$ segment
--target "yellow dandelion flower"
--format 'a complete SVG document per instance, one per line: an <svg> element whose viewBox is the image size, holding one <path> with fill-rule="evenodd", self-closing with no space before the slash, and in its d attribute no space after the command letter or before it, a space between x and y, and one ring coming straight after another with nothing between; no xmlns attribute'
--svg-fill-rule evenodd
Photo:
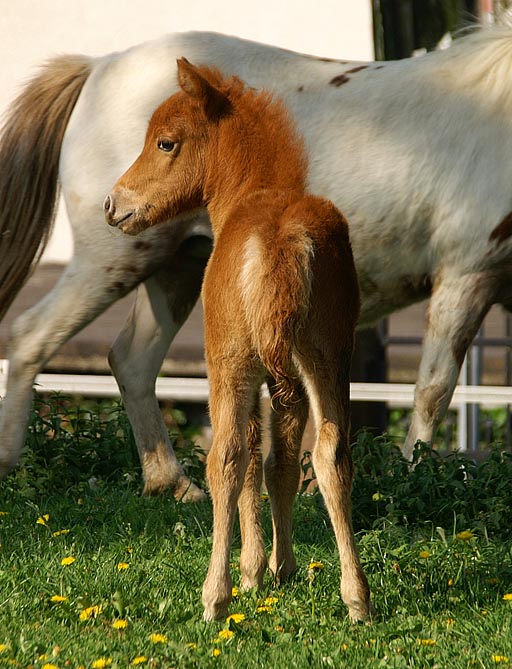
<svg viewBox="0 0 512 669"><path fill-rule="evenodd" d="M8 644L2 643L0 643L0 653L2 653L8 650Z"/></svg>
<svg viewBox="0 0 512 669"><path fill-rule="evenodd" d="M320 570L324 569L324 565L322 562L318 561L313 561L309 563L308 569L309 571L316 570Z"/></svg>
<svg viewBox="0 0 512 669"><path fill-rule="evenodd" d="M342 643L341 645L341 649L344 651L346 651L348 648L348 644L346 643Z"/></svg>
<svg viewBox="0 0 512 669"><path fill-rule="evenodd" d="M264 601L264 605L269 606L271 606L277 603L278 601L278 597L274 596L268 596Z"/></svg>
<svg viewBox="0 0 512 669"><path fill-rule="evenodd" d="M67 556L67 557L62 558L61 563L62 566L68 566L72 564L76 561L76 558L71 556Z"/></svg>
<svg viewBox="0 0 512 669"><path fill-rule="evenodd" d="M502 662L506 663L510 661L509 660L508 656L502 655L492 655L491 658L492 661L496 663L500 663Z"/></svg>
<svg viewBox="0 0 512 669"><path fill-rule="evenodd" d="M231 622L231 621L237 624L238 624L245 620L245 614L241 613L230 614L226 619L226 622Z"/></svg>
<svg viewBox="0 0 512 669"><path fill-rule="evenodd" d="M63 530L58 530L53 532L52 535L53 537L57 537L62 535L66 535L70 533L70 530L68 529L61 529Z"/></svg>
<svg viewBox="0 0 512 669"><path fill-rule="evenodd" d="M273 611L273 607L268 605L260 605L262 606L258 606L256 610L259 613L272 613Z"/></svg>
<svg viewBox="0 0 512 669"><path fill-rule="evenodd" d="M427 550L423 550L419 552L419 557L422 559L426 559L430 556L430 552Z"/></svg>
<svg viewBox="0 0 512 669"><path fill-rule="evenodd" d="M37 518L36 523L37 524L45 525L46 526L48 522L50 517L49 514L44 514L44 515Z"/></svg>
<svg viewBox="0 0 512 669"><path fill-rule="evenodd" d="M240 593L238 588L237 587L233 587L232 590L232 598L234 598L238 597Z"/></svg>
<svg viewBox="0 0 512 669"><path fill-rule="evenodd" d="M512 593L507 593L503 595L503 600L508 601L512 601Z"/></svg>
<svg viewBox="0 0 512 669"><path fill-rule="evenodd" d="M129 623L126 619L118 619L113 622L112 625L113 628L119 630L125 629L127 628Z"/></svg>
<svg viewBox="0 0 512 669"><path fill-rule="evenodd" d="M147 662L147 657L142 655L141 656L137 656L132 660L131 664L134 665L138 665Z"/></svg>
<svg viewBox="0 0 512 669"><path fill-rule="evenodd" d="M58 603L62 602L67 601L68 598L66 596L58 595L53 595L50 599L51 602Z"/></svg>
<svg viewBox="0 0 512 669"><path fill-rule="evenodd" d="M129 563L124 562L120 562L117 564L117 568L119 572L120 571L128 569L130 565L129 564Z"/></svg>
<svg viewBox="0 0 512 669"><path fill-rule="evenodd" d="M468 541L474 538L476 536L471 531L465 530L456 534L456 538L459 540L464 541Z"/></svg>
<svg viewBox="0 0 512 669"><path fill-rule="evenodd" d="M112 663L112 658L99 658L92 663L92 669L103 669L108 666Z"/></svg>
<svg viewBox="0 0 512 669"><path fill-rule="evenodd" d="M453 578L449 578L448 581L448 586L451 587L454 585L454 580Z"/></svg>
<svg viewBox="0 0 512 669"><path fill-rule="evenodd" d="M227 629L224 629L219 632L218 639L223 640L228 640L232 638L235 634L236 633L232 631Z"/></svg>
<svg viewBox="0 0 512 669"><path fill-rule="evenodd" d="M421 645L430 646L437 644L435 643L437 642L433 639L429 638L425 638L421 639L418 639L418 641Z"/></svg>
<svg viewBox="0 0 512 669"><path fill-rule="evenodd" d="M46 664L42 665L41 669L57 669L59 668L55 665L51 663L44 663Z"/></svg>
<svg viewBox="0 0 512 669"><path fill-rule="evenodd" d="M5 511L0 511L0 517L6 516L9 515L9 512Z"/></svg>
<svg viewBox="0 0 512 669"><path fill-rule="evenodd" d="M214 648L212 652L212 654L214 657L218 657L221 653L221 650L218 648Z"/></svg>
<svg viewBox="0 0 512 669"><path fill-rule="evenodd" d="M375 501L382 501L380 500L384 499L384 495L377 491L377 492L372 495L372 500Z"/></svg>
<svg viewBox="0 0 512 669"><path fill-rule="evenodd" d="M152 633L149 638L152 643L156 644L163 643L161 644L167 643L168 639L167 635L156 633Z"/></svg>
<svg viewBox="0 0 512 669"><path fill-rule="evenodd" d="M186 642L186 647L187 647L193 650L197 649L197 643L193 642L188 642L187 644Z"/></svg>
<svg viewBox="0 0 512 669"><path fill-rule="evenodd" d="M79 619L83 621L89 619L98 617L102 612L102 606L95 605L83 609L80 614Z"/></svg>

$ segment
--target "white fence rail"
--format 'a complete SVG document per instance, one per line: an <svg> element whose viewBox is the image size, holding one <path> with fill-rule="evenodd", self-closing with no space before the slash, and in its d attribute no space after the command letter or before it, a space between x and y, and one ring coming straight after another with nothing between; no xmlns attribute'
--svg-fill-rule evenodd
<svg viewBox="0 0 512 669"><path fill-rule="evenodd" d="M108 375L64 374L41 374L37 376L34 388L38 392L44 393L53 392L92 397L119 397L119 391L115 379ZM356 401L385 402L395 406L411 407L413 403L414 384L383 383L366 383L352 382L351 387L351 400ZM204 402L208 400L209 386L206 378L169 377L156 379L156 394L159 399L186 402ZM489 407L512 405L512 388L503 386L488 386L458 385L455 390L450 407L456 410L463 404L475 403ZM0 396L5 395L8 364L8 360L0 360Z"/></svg>
<svg viewBox="0 0 512 669"><path fill-rule="evenodd" d="M94 397L119 397L119 391L115 379L111 376L76 374L41 374L36 377L35 390L42 393L57 392L74 395ZM409 407L413 405L414 391L414 384L381 383L362 383L352 382L351 387L351 400L356 401L384 402L395 407ZM503 386L488 386L458 385L455 390L450 407L460 413L469 404L478 404L482 406L493 407L512 405L512 388ZM207 378L166 377L156 379L156 394L159 399L172 400L183 402L207 402L209 389ZM8 365L8 360L0 360L0 397L5 394ZM466 451L466 445L463 436L459 435L459 448Z"/></svg>

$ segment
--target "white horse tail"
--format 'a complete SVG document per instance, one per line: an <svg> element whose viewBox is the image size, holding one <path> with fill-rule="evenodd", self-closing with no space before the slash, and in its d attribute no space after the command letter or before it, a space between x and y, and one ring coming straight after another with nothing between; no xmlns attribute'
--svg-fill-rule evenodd
<svg viewBox="0 0 512 669"><path fill-rule="evenodd" d="M28 85L12 104L5 120L0 141L0 319L2 318L42 253L48 240L55 215L58 192L58 180L59 160L62 142L69 118L82 88L92 69L92 59L81 56L63 56L50 61Z"/></svg>

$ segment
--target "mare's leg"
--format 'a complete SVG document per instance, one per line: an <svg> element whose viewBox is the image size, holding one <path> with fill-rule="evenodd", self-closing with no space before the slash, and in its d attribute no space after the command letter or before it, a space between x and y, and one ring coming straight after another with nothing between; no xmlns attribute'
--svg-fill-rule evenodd
<svg viewBox="0 0 512 669"><path fill-rule="evenodd" d="M265 479L271 503L273 532L273 547L269 562L269 566L278 581L282 581L289 577L296 569L296 561L293 553L292 536L292 514L294 501L297 493L300 477L300 469L299 456L302 438L308 415L308 402L301 384L297 384L297 395L287 408L283 407L278 399L274 402L271 417L271 450L265 462ZM271 397L275 394L274 383L268 383Z"/></svg>
<svg viewBox="0 0 512 669"><path fill-rule="evenodd" d="M155 393L155 382L170 343L188 316L198 297L206 260L196 259L179 251L165 270L161 270L139 287L133 308L109 355L109 362L118 384L134 432L145 481L144 494L156 494L170 487L177 499L184 501L202 501L206 496L184 473L172 448Z"/></svg>
<svg viewBox="0 0 512 669"><path fill-rule="evenodd" d="M368 617L372 612L368 582L361 567L352 526L351 513L351 489L353 474L353 467L349 444L349 389L350 355L341 353L339 356L326 358L320 355L312 355L300 358L300 364L315 420L317 431L317 438L313 454L313 463L319 487L324 499L334 529L340 558L341 572L340 590L342 598L349 610L349 615L352 620L362 620Z"/></svg>
<svg viewBox="0 0 512 669"><path fill-rule="evenodd" d="M249 457L249 461L242 490L240 494L238 504L242 544L240 560L241 580L242 589L263 588L263 578L267 562L261 526L260 511L262 478L261 425L260 399L258 390L254 396L252 409L249 418L246 431L246 441Z"/></svg>
<svg viewBox="0 0 512 669"><path fill-rule="evenodd" d="M494 287L492 282L482 274L451 278L441 278L436 281L427 313L422 356L415 391L414 409L410 428L403 449L404 455L410 459L417 439L427 442L432 441L438 425L447 411L466 351L494 300Z"/></svg>
<svg viewBox="0 0 512 669"><path fill-rule="evenodd" d="M202 598L205 620L215 620L225 618L231 598L232 584L229 566L233 529L237 505L249 464L249 456L245 439L248 419L248 401L255 390L247 380L247 369L250 364L248 360L243 362L239 359L231 365L225 364L221 356L213 356L209 361L208 368L210 388L210 412L214 436L212 446L207 458L207 474L213 505L213 542L211 558L206 579L203 586Z"/></svg>
<svg viewBox="0 0 512 669"><path fill-rule="evenodd" d="M140 280L128 271L123 278L117 272L115 284L110 282L109 275L101 265L75 256L54 288L36 305L17 318L12 327L9 348L9 371L6 394L1 407L0 428L0 476L5 476L17 462L24 443L25 434L32 397L32 389L35 378L47 360L72 336L103 311L117 299L128 292ZM125 279L119 283L122 289L117 286L120 278Z"/></svg>

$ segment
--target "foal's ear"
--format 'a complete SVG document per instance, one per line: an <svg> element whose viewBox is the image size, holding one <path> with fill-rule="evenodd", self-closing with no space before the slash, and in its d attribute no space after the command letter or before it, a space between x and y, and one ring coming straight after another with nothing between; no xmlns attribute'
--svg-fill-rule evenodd
<svg viewBox="0 0 512 669"><path fill-rule="evenodd" d="M206 115L210 118L219 117L229 106L229 101L226 95L208 81L200 72L196 66L189 62L186 58L183 57L177 60L178 74L178 81L181 88L185 93L201 102L204 108Z"/></svg>

